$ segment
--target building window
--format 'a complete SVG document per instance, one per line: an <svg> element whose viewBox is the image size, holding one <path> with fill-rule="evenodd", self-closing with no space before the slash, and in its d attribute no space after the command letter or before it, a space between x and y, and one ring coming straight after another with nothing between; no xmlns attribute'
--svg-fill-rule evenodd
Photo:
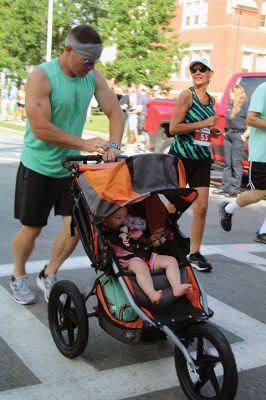
<svg viewBox="0 0 266 400"><path fill-rule="evenodd" d="M266 55L257 55L256 62L256 71L260 72L261 71L266 71Z"/></svg>
<svg viewBox="0 0 266 400"><path fill-rule="evenodd" d="M266 1L263 1L261 7L260 23L260 27L265 28L266 28Z"/></svg>
<svg viewBox="0 0 266 400"><path fill-rule="evenodd" d="M244 53L242 57L242 71L245 72L252 72L253 62L253 54L251 53Z"/></svg>
<svg viewBox="0 0 266 400"><path fill-rule="evenodd" d="M182 24L182 28L204 27L207 26L208 8L208 0L183 0L183 9Z"/></svg>
<svg viewBox="0 0 266 400"><path fill-rule="evenodd" d="M189 57L190 56L186 55L182 58L180 72L180 79L184 81L189 80L190 76L189 71Z"/></svg>
<svg viewBox="0 0 266 400"><path fill-rule="evenodd" d="M261 14L260 23L260 27L266 28L266 15Z"/></svg>

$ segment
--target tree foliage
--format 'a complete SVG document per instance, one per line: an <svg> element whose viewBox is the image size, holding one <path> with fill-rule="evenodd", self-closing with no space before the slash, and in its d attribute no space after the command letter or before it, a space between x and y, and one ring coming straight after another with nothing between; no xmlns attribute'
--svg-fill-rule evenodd
<svg viewBox="0 0 266 400"><path fill-rule="evenodd" d="M98 22L99 30L102 36L106 40L105 44L117 44L117 56L115 61L108 63L103 67L103 71L108 78L115 77L118 83L123 83L128 85L133 82L138 83L143 83L151 87L157 84L165 87L171 74L178 69L180 60L180 50L186 45L178 46L177 37L170 26L171 21L175 15L177 2L174 0L122 0L107 0L106 5L107 17L100 18Z"/></svg>
<svg viewBox="0 0 266 400"><path fill-rule="evenodd" d="M28 67L33 65L37 65L45 60L46 54L47 32L48 8L48 0L0 0L0 69L8 69L13 72L13 77L22 78L26 76ZM78 1L68 0L54 0L53 14L52 53L53 56L57 55L62 51L66 34L73 26L82 23L92 23L96 25L98 16L105 15L99 1L89 0Z"/></svg>
<svg viewBox="0 0 266 400"><path fill-rule="evenodd" d="M104 41L105 47L112 43L117 45L117 57L115 61L100 66L107 78L114 77L118 83L130 84L132 82L141 82L149 86L157 84L164 85L168 80L170 75L179 65L181 47L177 43L177 38L170 28L170 23L175 13L177 1L173 0L121 0L54 0L52 44L52 57L61 54L67 32L75 25L86 23L90 24L98 30ZM49 0L0 0L0 70L5 68L10 70L12 78L24 78L27 74L29 66L37 65L44 61L46 56L48 5ZM173 65L173 56L175 61Z"/></svg>

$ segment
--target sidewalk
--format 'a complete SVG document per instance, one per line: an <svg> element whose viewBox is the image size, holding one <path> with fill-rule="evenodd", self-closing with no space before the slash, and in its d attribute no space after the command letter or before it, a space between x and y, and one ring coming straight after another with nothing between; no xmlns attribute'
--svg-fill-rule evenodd
<svg viewBox="0 0 266 400"><path fill-rule="evenodd" d="M0 120L0 128L3 129L19 134L23 136L24 135L24 131L20 130L16 130L13 125L16 125L20 127L25 127L25 122L13 121L2 121ZM100 132L92 130L88 130L84 129L83 132L82 137L85 139L90 139L94 137L99 137L105 140L109 140L109 133L105 132ZM128 156L136 154L141 154L145 152L144 150L138 149L136 145L132 144L128 144L126 149L121 151L123 154ZM6 124L10 124L11 127L7 127ZM1 123L2 122L4 122L4 127Z"/></svg>

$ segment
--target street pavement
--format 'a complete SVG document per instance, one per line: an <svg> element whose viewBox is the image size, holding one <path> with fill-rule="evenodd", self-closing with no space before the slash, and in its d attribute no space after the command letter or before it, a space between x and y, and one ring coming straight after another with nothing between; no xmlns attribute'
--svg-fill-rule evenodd
<svg viewBox="0 0 266 400"><path fill-rule="evenodd" d="M115 400L121 399L142 400L182 400L186 399L179 385L175 372L173 354L175 346L168 340L142 346L133 346L122 344L106 334L99 326L96 317L89 320L90 334L87 347L82 356L74 360L67 359L60 354L52 340L47 319L47 304L44 300L42 292L36 287L36 276L46 262L52 247L53 238L60 228L60 220L51 215L48 226L43 230L32 256L27 266L30 282L38 300L35 305L27 306L19 305L13 300L9 286L9 281L12 270L12 238L19 226L18 222L13 219L13 201L16 169L18 165L23 135L0 129L0 219L1 223L0 236L0 350L1 357L0 380L0 400L40 400L44 399ZM198 273L199 278L208 295L209 306L214 310L213 322L218 326L230 341L236 360L239 373L239 386L236 400L266 400L266 298L265 293L266 245L253 242L255 234L265 215L266 206L264 201L243 210L234 216L232 232L226 233L220 228L217 210L219 202L223 200L222 196L214 196L210 188L210 201L202 251L213 265L213 273ZM72 256L64 263L59 273L59 279L67 279L75 283L82 292L87 292L94 282L95 275L80 243ZM180 229L189 236L193 210L189 209L180 219ZM214 184L221 177L216 170L212 175Z"/></svg>

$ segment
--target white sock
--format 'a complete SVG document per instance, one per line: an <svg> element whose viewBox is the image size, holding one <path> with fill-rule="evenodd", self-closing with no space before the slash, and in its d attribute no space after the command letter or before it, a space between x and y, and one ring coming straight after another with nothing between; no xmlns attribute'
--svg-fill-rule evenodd
<svg viewBox="0 0 266 400"><path fill-rule="evenodd" d="M232 202L228 204L227 204L225 208L225 211L230 214L234 214L235 211L239 208L240 208L236 202Z"/></svg>
<svg viewBox="0 0 266 400"><path fill-rule="evenodd" d="M260 228L259 233L260 234L265 234L266 232L266 216Z"/></svg>

